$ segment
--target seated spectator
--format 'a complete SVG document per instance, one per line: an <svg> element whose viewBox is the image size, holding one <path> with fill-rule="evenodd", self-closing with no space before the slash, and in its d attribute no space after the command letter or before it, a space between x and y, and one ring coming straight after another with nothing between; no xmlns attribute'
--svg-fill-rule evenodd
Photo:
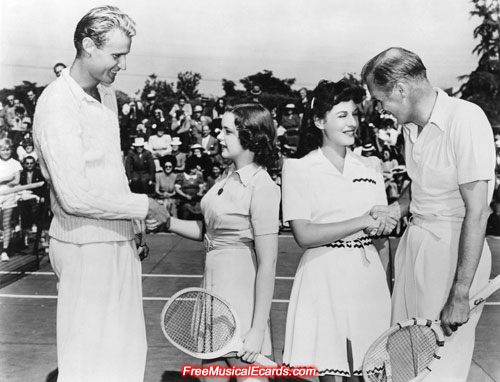
<svg viewBox="0 0 500 382"><path fill-rule="evenodd" d="M175 173L181 173L184 171L186 162L187 156L186 154L180 151L180 147L182 143L182 142L179 137L173 137L171 144L172 150L170 157L173 157L174 161L176 164L174 170Z"/></svg>
<svg viewBox="0 0 500 382"><path fill-rule="evenodd" d="M15 106L15 117L13 126L12 126L9 134L11 139L12 139L13 147L17 147L23 139L23 135L27 132L31 131L31 120L26 113L26 109L22 106Z"/></svg>
<svg viewBox="0 0 500 382"><path fill-rule="evenodd" d="M145 143L143 138L136 138L132 145L134 149L129 151L125 160L125 167L130 186L131 191L135 193L142 193L146 194L151 193L155 177L155 166L152 154L143 147Z"/></svg>
<svg viewBox="0 0 500 382"><path fill-rule="evenodd" d="M30 232L36 232L36 223L39 216L39 211L41 204L45 201L47 189L46 185L40 187L22 192L18 205L21 218L21 226L24 246L28 246L28 243ZM23 167L20 176L20 185L27 185L43 181L45 181L40 169L36 168L36 161L33 156L27 155L22 159Z"/></svg>
<svg viewBox="0 0 500 382"><path fill-rule="evenodd" d="M203 196L205 189L205 184L201 175L197 170L193 163L187 162L183 173L177 175L175 186L176 192L180 199L178 212L179 218L186 220L202 220L202 215L200 203L201 197Z"/></svg>
<svg viewBox="0 0 500 382"><path fill-rule="evenodd" d="M392 115L384 114L381 117L381 125L377 133L377 138L381 145L380 149L385 146L393 147L396 146L397 140L400 133L397 129L396 120Z"/></svg>
<svg viewBox="0 0 500 382"><path fill-rule="evenodd" d="M177 113L178 111L182 111L184 116L189 118L192 114L192 108L190 104L187 101L186 97L182 96L181 95L178 99L178 103L173 105L169 113L172 118L177 118Z"/></svg>
<svg viewBox="0 0 500 382"><path fill-rule="evenodd" d="M400 164L398 162L395 158L394 160L390 149L386 147L382 151L382 167L384 178L385 179L391 178L392 176L392 170Z"/></svg>
<svg viewBox="0 0 500 382"><path fill-rule="evenodd" d="M216 102L215 106L213 109L212 120L213 118L212 125L212 133L216 138L219 133L220 133L221 129L221 123L222 117L227 110L227 107L226 102L224 98L219 98Z"/></svg>
<svg viewBox="0 0 500 382"><path fill-rule="evenodd" d="M286 107L285 114L282 116L280 125L286 129L286 130L295 129L299 129L301 122L299 115L295 113L295 105L291 103L286 105Z"/></svg>
<svg viewBox="0 0 500 382"><path fill-rule="evenodd" d="M0 190L5 191L18 185L20 180L20 174L22 170L21 164L11 156L12 150L12 141L8 138L0 139ZM1 261L9 261L10 259L8 252L10 243L11 233L11 223L12 213L17 204L16 199L16 195L12 193L13 194L0 195L0 213L2 217L3 235L3 243L0 258Z"/></svg>
<svg viewBox="0 0 500 382"><path fill-rule="evenodd" d="M204 153L211 157L212 159L218 155L220 151L220 145L218 140L210 134L211 131L209 125L204 125L202 128L201 138L200 136L197 143L201 145Z"/></svg>
<svg viewBox="0 0 500 382"><path fill-rule="evenodd" d="M166 156L170 154L172 151L171 143L172 139L170 135L165 134L165 126L159 126L156 130L156 134L150 136L148 142L148 148L151 152L154 159L158 160L162 169L165 162Z"/></svg>
<svg viewBox="0 0 500 382"><path fill-rule="evenodd" d="M18 147L16 153L17 151L18 161L23 162L26 157L29 156L33 158L34 158L35 162L38 163L38 156L35 150L34 151L34 146L33 142L31 138L27 138L29 139L23 139Z"/></svg>
<svg viewBox="0 0 500 382"><path fill-rule="evenodd" d="M28 116L32 121L34 114L35 110L37 101L37 98L33 90L30 89L27 93L27 99L25 105Z"/></svg>
<svg viewBox="0 0 500 382"><path fill-rule="evenodd" d="M155 191L156 198L160 204L164 205L168 210L171 216L177 217L177 200L175 197L177 194L175 188L175 183L178 175L173 172L175 165L175 161L167 159L164 163L162 172L156 174Z"/></svg>
<svg viewBox="0 0 500 382"><path fill-rule="evenodd" d="M302 122L303 115L307 109L309 102L308 98L307 89L306 88L302 88L299 90L299 94L301 98L296 104L296 111L298 114Z"/></svg>
<svg viewBox="0 0 500 382"><path fill-rule="evenodd" d="M213 111L211 106L210 106L208 97L203 96L201 99L202 112L202 116L205 116L210 118L211 120L213 112Z"/></svg>
<svg viewBox="0 0 500 382"><path fill-rule="evenodd" d="M205 180L206 186L206 191L207 191L216 183L222 178L222 171L221 167L218 163L214 163L212 166L211 170L206 177L206 182Z"/></svg>
<svg viewBox="0 0 500 382"><path fill-rule="evenodd" d="M191 154L186 160L186 167L190 163L203 175L210 171L212 165L212 161L208 155L203 152L203 147L199 144L195 144L191 146Z"/></svg>
<svg viewBox="0 0 500 382"><path fill-rule="evenodd" d="M490 215L487 222L486 235L489 236L500 236L500 203L498 202L492 202L491 205L490 205L493 211Z"/></svg>

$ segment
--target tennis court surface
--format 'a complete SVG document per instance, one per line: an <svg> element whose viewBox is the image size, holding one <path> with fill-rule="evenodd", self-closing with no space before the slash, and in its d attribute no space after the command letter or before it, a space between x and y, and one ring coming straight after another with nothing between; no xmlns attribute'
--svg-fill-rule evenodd
<svg viewBox="0 0 500 382"><path fill-rule="evenodd" d="M0 290L0 382L33 382L56 381L56 280L47 257L43 257L39 271L29 274ZM164 337L159 324L161 311L168 298L182 288L200 285L204 259L203 243L190 241L170 234L148 235L148 242L151 249L150 256L143 261L143 290L149 349L145 377L145 382L176 381L194 381L194 378L182 378L178 372L184 363L199 364L198 360L190 358L171 346ZM473 362L468 382L483 382L500 381L500 292L496 292L488 301L477 329L476 344ZM275 360L281 362L288 299L297 265L302 252L289 233L280 236L277 275L271 318ZM500 239L488 238L493 256L492 277L500 273ZM0 277L7 277L7 267L4 262L0 267ZM396 246L396 239L391 243Z"/></svg>

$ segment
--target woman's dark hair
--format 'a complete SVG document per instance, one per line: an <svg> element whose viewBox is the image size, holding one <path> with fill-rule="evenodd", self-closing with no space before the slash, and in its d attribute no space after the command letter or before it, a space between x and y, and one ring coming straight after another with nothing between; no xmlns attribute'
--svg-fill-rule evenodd
<svg viewBox="0 0 500 382"><path fill-rule="evenodd" d="M320 147L323 143L323 133L315 124L315 119L324 119L329 111L336 105L342 102L347 102L352 100L355 103L361 103L365 95L365 90L360 86L346 79L342 79L335 83L335 82L324 80L320 81L310 96L310 101L304 114L300 135L297 153L299 158Z"/></svg>
<svg viewBox="0 0 500 382"><path fill-rule="evenodd" d="M268 109L260 104L240 104L233 107L230 111L235 116L235 125L239 134L239 139L243 149L247 149L251 151L255 154L254 159L255 163L266 168L273 168L277 159L276 140L277 134L272 117Z"/></svg>
<svg viewBox="0 0 500 382"><path fill-rule="evenodd" d="M218 98L216 103L215 104L215 109L218 114L223 114L226 110L227 106L225 98ZM222 101L223 103L223 107L220 107L219 102Z"/></svg>

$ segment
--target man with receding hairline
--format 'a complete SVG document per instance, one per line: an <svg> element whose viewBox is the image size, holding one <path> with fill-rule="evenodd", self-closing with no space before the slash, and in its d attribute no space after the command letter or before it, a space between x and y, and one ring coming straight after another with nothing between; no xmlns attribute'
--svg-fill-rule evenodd
<svg viewBox="0 0 500 382"><path fill-rule="evenodd" d="M149 218L165 222L168 216L166 209L145 195L134 194L130 191L121 156L115 91L110 87L119 71L126 69L126 56L130 52L131 40L135 33L135 21L115 7L105 6L92 9L78 23L74 36L74 43L77 51L75 60L69 69L64 69L59 77L45 89L38 102L35 114L34 138L43 174L51 185L51 207L54 214L50 229L50 256L51 264L59 280L57 314L58 382L143 382L147 348L144 315L142 304L141 263L135 247L133 221Z"/></svg>
<svg viewBox="0 0 500 382"><path fill-rule="evenodd" d="M481 310L469 314L469 298L488 283L491 267L491 254L485 239L485 232L494 185L495 152L491 127L484 113L477 105L449 96L443 91L432 86L427 79L425 66L418 55L403 48L390 48L374 57L363 67L362 76L373 98L379 101L383 109L393 114L403 126L406 166L412 182L402 193L398 201L385 208L395 219L412 213L412 220L399 244L395 259L395 284L393 294L393 323L413 317L441 320L447 339L440 362L436 363L424 382L453 382L466 381L470 367L474 345L475 330Z"/></svg>

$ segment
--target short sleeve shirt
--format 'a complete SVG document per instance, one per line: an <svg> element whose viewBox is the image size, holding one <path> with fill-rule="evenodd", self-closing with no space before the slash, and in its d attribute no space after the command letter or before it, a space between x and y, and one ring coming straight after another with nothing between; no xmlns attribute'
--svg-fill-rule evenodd
<svg viewBox="0 0 500 382"><path fill-rule="evenodd" d="M437 98L428 123L424 127L418 135L418 126L411 124L405 125L403 129L405 140L405 155L408 174L412 180L410 213L419 215L431 217L460 218L465 217L465 205L460 193L459 185L482 180L488 181L488 200L490 202L494 188L495 149L492 129L483 111L476 105L466 101L448 96L444 91L437 89Z"/></svg>
<svg viewBox="0 0 500 382"><path fill-rule="evenodd" d="M279 229L280 189L272 180L268 173L261 167L254 164L250 164L236 171L232 168L209 190L202 200L201 205L208 233L213 236L224 237L229 240L237 240L245 242L252 241L256 235L277 234Z"/></svg>
<svg viewBox="0 0 500 382"><path fill-rule="evenodd" d="M308 220L316 224L323 224L343 221L360 216L368 211L375 205L387 205L384 182L381 170L380 160L374 156L366 158L347 150L344 166L342 174L326 157L320 148L302 158L285 160L282 179L283 183L283 221L302 220ZM358 237L359 233L353 236Z"/></svg>
<svg viewBox="0 0 500 382"><path fill-rule="evenodd" d="M22 171L22 167L20 163L16 160L12 158L9 159L5 161L5 160L0 159L0 177L7 177L7 176L15 174L16 172L20 172ZM9 187L10 186L4 185L0 185L0 190L8 189Z"/></svg>

